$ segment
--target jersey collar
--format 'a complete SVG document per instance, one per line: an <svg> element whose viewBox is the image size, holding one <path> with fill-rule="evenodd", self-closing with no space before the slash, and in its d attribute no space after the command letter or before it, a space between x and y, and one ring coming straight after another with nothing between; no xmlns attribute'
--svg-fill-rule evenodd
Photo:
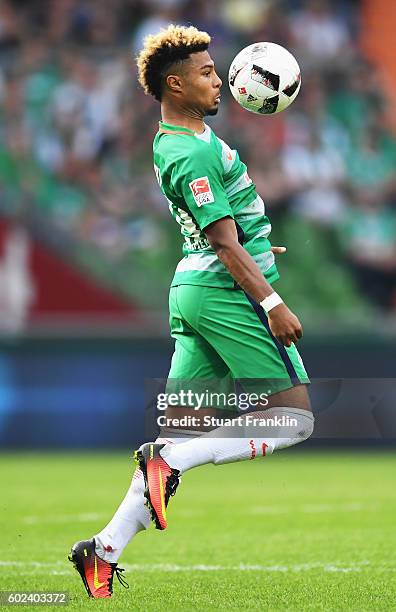
<svg viewBox="0 0 396 612"><path fill-rule="evenodd" d="M180 134L184 135L195 136L195 132L183 126L178 126L165 123L161 121L159 121L159 131L160 133L171 134Z"/></svg>
<svg viewBox="0 0 396 612"><path fill-rule="evenodd" d="M211 135L211 128L206 124L204 124L205 126L204 132L200 134L196 133L195 134L194 133L195 137L208 143L210 143Z"/></svg>

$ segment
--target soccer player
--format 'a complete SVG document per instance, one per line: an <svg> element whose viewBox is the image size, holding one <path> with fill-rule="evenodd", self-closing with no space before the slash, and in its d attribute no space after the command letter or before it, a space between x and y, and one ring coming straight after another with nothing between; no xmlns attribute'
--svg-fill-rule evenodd
<svg viewBox="0 0 396 612"><path fill-rule="evenodd" d="M170 288L170 323L175 345L168 381L171 390L177 388L178 381L209 381L220 389L230 389L237 379L245 389L261 391L266 394L254 407L255 412L241 415L232 432L224 425L210 431L204 431L202 426L182 430L172 426L173 418L192 414L191 406L168 407L166 415L172 425L163 429L157 442L142 445L137 454L139 465L126 496L108 525L91 539L78 542L72 547L70 559L80 574L89 595L95 598L111 597L114 573L124 583L117 562L125 546L140 531L147 528L151 518L158 529L166 529L166 508L171 495L175 493L181 474L194 467L209 463L220 464L264 456L307 439L313 431L313 418L306 386L310 382L295 345L302 335L301 323L270 285L279 277L273 254L284 252L284 247L272 247L268 238L271 228L263 202L237 153L218 137L204 121L204 117L218 113L221 83L208 50L211 36L194 28L173 25L156 35L147 37L138 59L139 79L144 91L160 102L162 118L153 144L155 173L170 210L184 237L183 258L178 265ZM199 411L201 415L218 416L224 407L206 405ZM248 420L253 413L264 425L249 431ZM283 423L276 428L265 425L270 417L273 423Z"/></svg>

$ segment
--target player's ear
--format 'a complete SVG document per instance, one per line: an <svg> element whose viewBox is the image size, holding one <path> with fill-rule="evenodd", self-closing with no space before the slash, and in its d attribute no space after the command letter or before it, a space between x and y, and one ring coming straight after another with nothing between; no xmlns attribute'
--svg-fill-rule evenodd
<svg viewBox="0 0 396 612"><path fill-rule="evenodd" d="M182 80L180 76L178 75L168 75L166 78L166 82L167 86L171 92L176 93L180 93L182 90Z"/></svg>

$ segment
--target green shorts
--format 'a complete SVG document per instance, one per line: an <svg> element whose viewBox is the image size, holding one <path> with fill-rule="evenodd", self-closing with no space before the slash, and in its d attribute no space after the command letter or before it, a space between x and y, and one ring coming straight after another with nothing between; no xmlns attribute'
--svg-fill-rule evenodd
<svg viewBox="0 0 396 612"><path fill-rule="evenodd" d="M274 338L270 330L267 317L264 310L241 290L189 285L171 287L169 301L171 335L176 341L168 379L167 392L176 392L181 388L192 387L202 389L209 386L212 391L231 392L237 380L246 391L270 395L297 385L309 383L309 379L302 360L294 344L287 348Z"/></svg>

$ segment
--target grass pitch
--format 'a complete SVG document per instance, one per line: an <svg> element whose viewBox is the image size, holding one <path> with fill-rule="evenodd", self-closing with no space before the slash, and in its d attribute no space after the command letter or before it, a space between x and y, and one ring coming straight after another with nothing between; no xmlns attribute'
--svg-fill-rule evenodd
<svg viewBox="0 0 396 612"><path fill-rule="evenodd" d="M396 529L396 458L393 454L366 450L362 452L304 452L299 449L288 449L266 459L223 466L206 466L187 473L169 508L169 528L163 533L152 528L136 537L126 549L120 563L130 584L130 590L124 590L115 578L113 600L93 601L87 598L80 579L66 558L72 543L96 533L110 518L129 484L132 466L127 454L28 454L0 456L1 518L0 559L1 590L69 591L70 602L66 610L214 610L357 610L396 610ZM22 606L37 611L42 606Z"/></svg>

